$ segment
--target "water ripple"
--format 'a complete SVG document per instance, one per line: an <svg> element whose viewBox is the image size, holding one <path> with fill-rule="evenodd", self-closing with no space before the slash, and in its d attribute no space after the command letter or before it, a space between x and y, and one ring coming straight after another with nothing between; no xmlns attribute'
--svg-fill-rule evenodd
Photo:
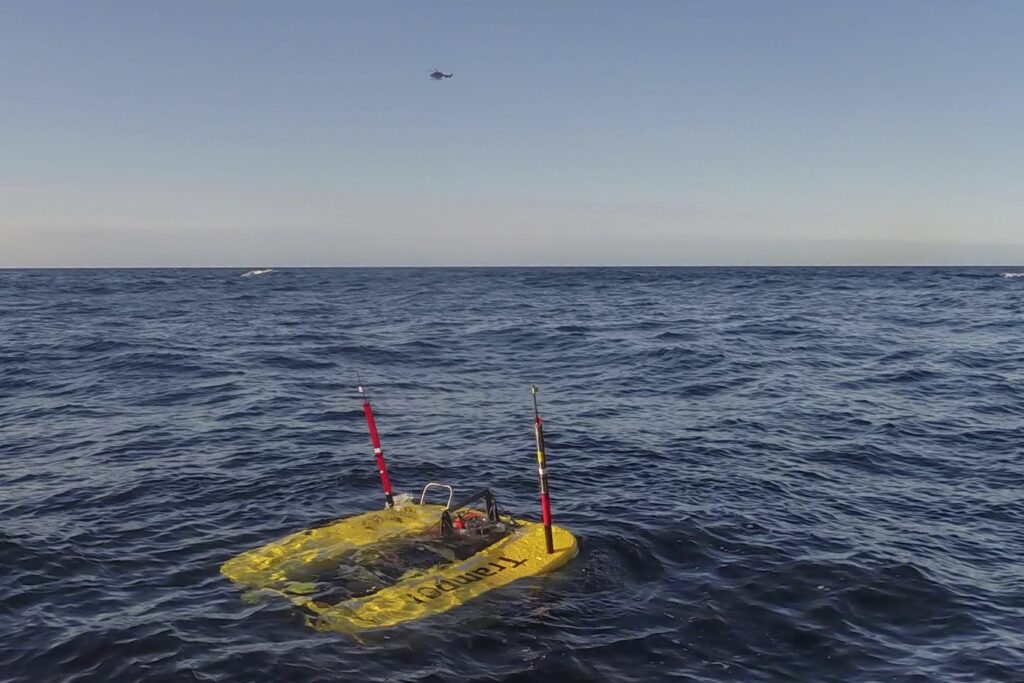
<svg viewBox="0 0 1024 683"><path fill-rule="evenodd" d="M1024 662L1024 450L1024 290L1016 270L915 268L667 269L615 269L245 270L0 271L0 671L11 680L713 681L1020 681ZM519 582L434 619L356 638L310 631L291 606L272 600L245 601L217 572L225 558L279 535L381 505L377 476L354 387L358 376L371 385L394 482L409 492L428 480L454 481L462 490L489 485L508 508L531 516L536 506L528 384L542 384L556 518L580 537L580 556L552 577Z"/></svg>

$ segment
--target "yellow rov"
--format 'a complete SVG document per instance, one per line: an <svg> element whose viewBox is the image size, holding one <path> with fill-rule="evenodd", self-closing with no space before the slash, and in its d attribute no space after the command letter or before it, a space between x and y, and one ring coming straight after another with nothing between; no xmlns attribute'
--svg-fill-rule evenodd
<svg viewBox="0 0 1024 683"><path fill-rule="evenodd" d="M578 551L576 539L569 531L552 525L547 481L543 426L536 404L537 386L533 386L534 425L541 490L542 522L519 520L501 512L493 495L486 488L453 505L454 491L451 486L430 482L424 487L419 502L394 500L371 407L362 386L363 406L387 502L385 509L345 518L322 527L297 532L228 560L221 566L221 574L240 585L281 595L307 613L307 624L318 630L353 632L389 627L448 611L484 593L523 578L553 571L573 559ZM383 551L404 539L431 538L466 540L481 548L468 557L424 569L409 569L391 585L333 603L311 596L316 584L304 580L339 562L355 562ZM426 503L428 493L432 488L447 489L448 499L445 505Z"/></svg>

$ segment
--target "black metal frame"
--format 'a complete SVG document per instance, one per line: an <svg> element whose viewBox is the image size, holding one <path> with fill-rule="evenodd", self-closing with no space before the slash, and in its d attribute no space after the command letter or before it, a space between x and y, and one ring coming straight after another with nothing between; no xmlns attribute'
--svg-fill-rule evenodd
<svg viewBox="0 0 1024 683"><path fill-rule="evenodd" d="M455 532L451 513L459 510L479 500L484 500L487 519L489 523L497 523L500 521L497 503L496 499L489 489L483 489L447 509L442 512L440 525L441 535L445 537L453 535Z"/></svg>

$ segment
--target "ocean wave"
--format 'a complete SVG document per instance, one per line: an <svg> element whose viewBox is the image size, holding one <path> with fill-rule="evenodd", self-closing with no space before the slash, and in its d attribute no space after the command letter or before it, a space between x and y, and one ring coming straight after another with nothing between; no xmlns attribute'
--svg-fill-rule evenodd
<svg viewBox="0 0 1024 683"><path fill-rule="evenodd" d="M534 680L539 676L581 680L1017 680L1023 607L1020 589L1022 438L1024 325L991 269L583 269L294 269L255 288L237 282L237 269L142 271L0 271L0 311L9 343L0 352L0 612L0 671L12 680ZM529 384L540 384L554 519L580 539L578 559L547 577L519 581L438 617L361 637L314 633L285 601L245 602L217 569L226 558L275 538L383 505L379 478L356 389L357 377L369 386L395 490L418 492L424 481L451 481L459 494L490 486L504 508L529 519L539 516Z"/></svg>
<svg viewBox="0 0 1024 683"><path fill-rule="evenodd" d="M241 274L241 277L252 277L261 276L277 272L275 269L268 268L266 269L257 269L251 270Z"/></svg>

